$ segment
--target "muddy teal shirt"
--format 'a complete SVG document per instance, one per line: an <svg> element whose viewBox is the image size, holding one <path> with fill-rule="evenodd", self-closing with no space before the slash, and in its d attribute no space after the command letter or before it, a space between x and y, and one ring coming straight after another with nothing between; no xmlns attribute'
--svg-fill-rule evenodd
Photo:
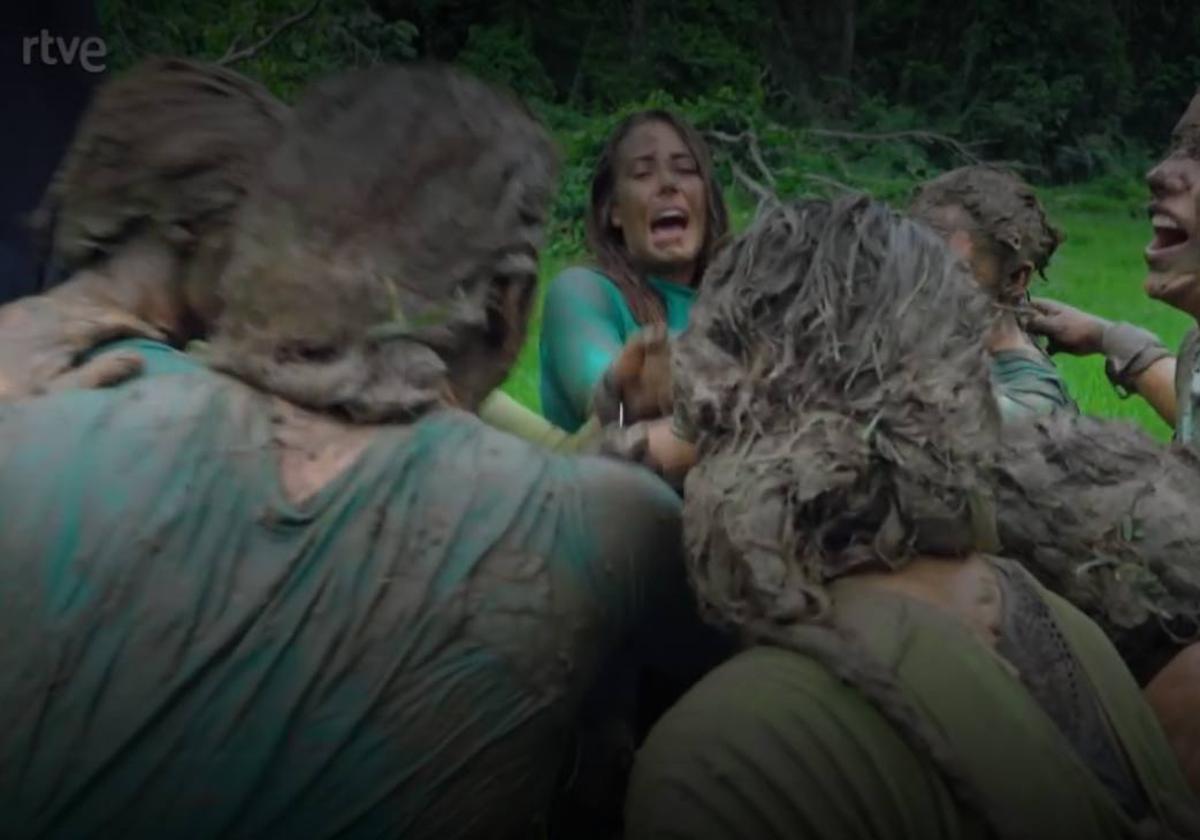
<svg viewBox="0 0 1200 840"><path fill-rule="evenodd" d="M569 751L574 714L602 662L628 644L650 609L688 602L678 548L679 502L669 489L644 471L603 460L554 456L457 411L438 412L415 424L381 429L358 460L305 502L289 501L279 481L270 399L164 348L143 347L149 359L192 365L104 390L76 390L0 406L0 772L0 835L47 837L415 837L512 836L544 809ZM676 615L657 617L679 628Z"/></svg>
<svg viewBox="0 0 1200 840"><path fill-rule="evenodd" d="M1058 410L1079 411L1059 371L1049 358L1040 353L1007 350L992 354L991 368L994 390L1001 409L1001 413L1006 421L1018 418L1041 416Z"/></svg>
<svg viewBox="0 0 1200 840"><path fill-rule="evenodd" d="M134 353L142 359L141 375L146 376L194 372L203 369L203 364L196 358L164 343L142 338L130 338L107 343L86 356L85 359L112 352Z"/></svg>
<svg viewBox="0 0 1200 840"><path fill-rule="evenodd" d="M543 413L553 423L573 433L590 416L592 393L605 371L620 353L625 343L640 327L616 286L603 274L587 268L576 267L565 270L551 282L544 301L540 345L540 393ZM667 329L674 335L685 328L696 293L693 288L651 277L648 282L665 304Z"/></svg>

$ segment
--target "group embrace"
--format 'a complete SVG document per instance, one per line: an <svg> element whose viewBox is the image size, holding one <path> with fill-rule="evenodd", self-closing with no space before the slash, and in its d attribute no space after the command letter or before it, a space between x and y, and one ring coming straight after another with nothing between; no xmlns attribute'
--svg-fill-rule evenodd
<svg viewBox="0 0 1200 840"><path fill-rule="evenodd" d="M677 114L649 110L620 121L595 166L586 223L592 260L549 281L540 336L542 417L501 392L538 301L538 261L560 161L550 134L518 99L450 67L418 64L347 71L310 86L291 107L234 71L183 59L152 59L101 86L33 221L64 283L0 308L0 775L0 837L856 838L1200 838L1200 460L1196 453L1200 342L1193 331L1177 359L1150 333L1029 295L1062 240L1028 183L999 166L957 168L918 187L909 206L894 209L865 195L767 202L744 232L734 233L704 137ZM1148 293L1200 319L1200 96L1148 178L1153 201ZM1056 351L1103 355L1113 387L1143 396L1177 431L1165 447L1130 426L1080 413L1038 335Z"/></svg>

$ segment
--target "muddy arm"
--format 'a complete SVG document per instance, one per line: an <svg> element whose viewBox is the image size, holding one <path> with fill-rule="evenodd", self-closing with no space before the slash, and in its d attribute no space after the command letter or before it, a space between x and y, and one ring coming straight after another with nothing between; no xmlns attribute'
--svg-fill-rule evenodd
<svg viewBox="0 0 1200 840"><path fill-rule="evenodd" d="M14 399L64 387L92 387L113 384L138 373L138 363L117 353L76 368L81 356L114 339L136 336L162 340L187 338L189 316L176 284L174 257L162 249L155 250L132 243L107 265L80 271L67 282L41 295L22 298L0 308L0 399Z"/></svg>
<svg viewBox="0 0 1200 840"><path fill-rule="evenodd" d="M565 431L523 405L501 390L491 393L480 406L479 417L489 425L544 448L561 453L579 453L597 437L600 426L594 417L573 434Z"/></svg>
<svg viewBox="0 0 1200 840"><path fill-rule="evenodd" d="M552 414L546 391L552 391L568 404L570 412L580 419L591 416L593 396L605 373L621 353L624 343L620 330L620 318L604 285L609 281L589 271L573 268L551 282L545 298L541 338L542 384L544 406L552 420L559 420Z"/></svg>
<svg viewBox="0 0 1200 840"><path fill-rule="evenodd" d="M67 387L100 387L117 383L137 374L140 369L140 361L126 354L110 354L77 367L80 355L108 341L129 336L161 337L161 333L128 313L78 300L65 300L44 294L15 301L0 308L0 399L17 399Z"/></svg>
<svg viewBox="0 0 1200 840"><path fill-rule="evenodd" d="M1134 385L1137 392L1156 412L1166 422L1174 428L1177 416L1177 401L1175 384L1176 372L1176 357L1165 357L1157 361L1135 378Z"/></svg>
<svg viewBox="0 0 1200 840"><path fill-rule="evenodd" d="M1146 698L1164 730L1192 790L1200 795L1200 720L1196 719L1200 706L1200 644L1193 644L1182 651L1150 682L1145 691Z"/></svg>

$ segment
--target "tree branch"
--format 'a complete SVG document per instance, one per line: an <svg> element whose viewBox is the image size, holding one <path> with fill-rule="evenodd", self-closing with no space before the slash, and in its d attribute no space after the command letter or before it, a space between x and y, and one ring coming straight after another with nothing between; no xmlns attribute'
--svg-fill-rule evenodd
<svg viewBox="0 0 1200 840"><path fill-rule="evenodd" d="M854 193L862 192L862 190L846 184L831 177L812 173L806 173L802 176L808 180L843 191L843 192Z"/></svg>
<svg viewBox="0 0 1200 840"><path fill-rule="evenodd" d="M730 163L732 172L736 180L758 198L760 206L766 203L772 203L779 200L773 191L759 183L746 173L737 162L731 160Z"/></svg>
<svg viewBox="0 0 1200 840"><path fill-rule="evenodd" d="M760 202L767 201L777 201L776 189L777 183L773 173L765 161L757 135L751 130L746 130L738 134L732 134L716 130L711 130L705 133L710 138L731 146L743 146L748 150L750 158L766 183L765 185L751 177L735 160L731 160L731 169L736 179L759 198Z"/></svg>
<svg viewBox="0 0 1200 840"><path fill-rule="evenodd" d="M237 38L231 43L223 56L215 62L219 65L226 66L252 57L268 45L280 34L287 29L303 21L312 15L323 0L315 0L312 4L302 11L282 20L261 40L249 47L237 49Z"/></svg>
<svg viewBox="0 0 1200 840"><path fill-rule="evenodd" d="M946 146L972 164L977 164L982 161L970 148L984 144L980 142L967 144L946 135L926 130L912 130L877 133L868 133L816 128L810 128L803 130L812 136L868 142L884 142L896 140L912 140L920 142L933 143Z"/></svg>

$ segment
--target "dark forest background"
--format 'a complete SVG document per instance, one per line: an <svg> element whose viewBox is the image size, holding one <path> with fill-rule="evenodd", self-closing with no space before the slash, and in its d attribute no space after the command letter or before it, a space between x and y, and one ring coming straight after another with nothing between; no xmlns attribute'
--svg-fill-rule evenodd
<svg viewBox="0 0 1200 840"><path fill-rule="evenodd" d="M100 7L113 70L156 52L226 60L290 99L305 82L336 69L378 61L429 58L452 61L508 86L530 101L557 132L569 161L558 215L564 236L574 237L589 165L615 118L647 104L678 107L709 133L726 176L750 196L762 190L822 192L849 184L892 198L920 179L948 166L977 159L1009 161L1038 183L1063 184L1135 171L1164 146L1170 129L1200 80L1200 4L1192 0L607 0L198 0L105 0Z"/></svg>

